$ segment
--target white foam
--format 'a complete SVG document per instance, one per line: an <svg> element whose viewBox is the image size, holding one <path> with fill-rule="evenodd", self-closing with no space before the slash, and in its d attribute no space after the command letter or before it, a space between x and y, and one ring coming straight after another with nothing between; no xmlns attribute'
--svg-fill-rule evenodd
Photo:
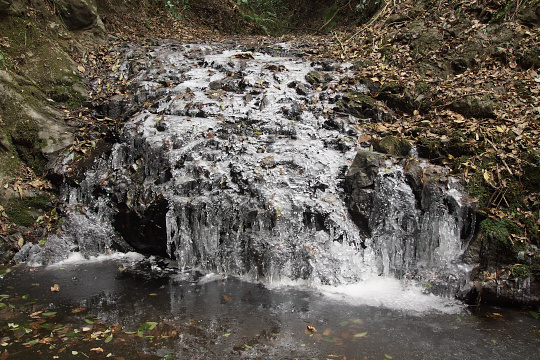
<svg viewBox="0 0 540 360"><path fill-rule="evenodd" d="M440 312L450 314L461 313L464 309L464 305L457 300L424 293L422 287L412 283L406 283L396 279L385 277L378 277L378 278L347 285L331 286L319 286L325 296L354 305L363 305L388 308L394 310L401 310L416 315L420 315L427 312Z"/></svg>
<svg viewBox="0 0 540 360"><path fill-rule="evenodd" d="M86 257L79 252L74 252L69 255L67 259L58 262L53 264L47 265L52 268L61 267L67 265L76 265L92 263L97 263L105 261L118 260L134 262L143 260L146 257L143 255L135 252L121 253L117 252L113 252L109 254L102 254L95 256Z"/></svg>

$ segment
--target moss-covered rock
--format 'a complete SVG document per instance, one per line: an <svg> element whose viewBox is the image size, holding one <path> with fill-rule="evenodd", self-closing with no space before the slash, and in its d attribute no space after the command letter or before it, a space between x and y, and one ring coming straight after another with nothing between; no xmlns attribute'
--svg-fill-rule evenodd
<svg viewBox="0 0 540 360"><path fill-rule="evenodd" d="M379 141L374 141L372 142L374 150L395 156L407 156L411 149L411 144L407 140L402 138L400 139L392 135L388 135Z"/></svg>
<svg viewBox="0 0 540 360"><path fill-rule="evenodd" d="M331 76L315 70L309 72L309 73L305 75L305 80L312 85L318 85L326 83L330 81L331 80Z"/></svg>
<svg viewBox="0 0 540 360"><path fill-rule="evenodd" d="M14 197L9 200L5 206L5 211L9 219L14 223L20 226L28 227L33 225L39 215L41 215L49 206L50 198L48 194L38 194L40 195L20 198Z"/></svg>

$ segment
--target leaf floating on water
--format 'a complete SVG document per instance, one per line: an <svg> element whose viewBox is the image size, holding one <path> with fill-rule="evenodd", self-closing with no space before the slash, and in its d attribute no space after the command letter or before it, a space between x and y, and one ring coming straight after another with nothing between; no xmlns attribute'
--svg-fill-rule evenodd
<svg viewBox="0 0 540 360"><path fill-rule="evenodd" d="M363 333L358 333L353 336L355 338L359 338L364 337L369 333L367 332L361 332Z"/></svg>
<svg viewBox="0 0 540 360"><path fill-rule="evenodd" d="M335 339L331 337L327 337L329 336L323 338L323 340L327 342L333 343L337 343L338 341Z"/></svg>

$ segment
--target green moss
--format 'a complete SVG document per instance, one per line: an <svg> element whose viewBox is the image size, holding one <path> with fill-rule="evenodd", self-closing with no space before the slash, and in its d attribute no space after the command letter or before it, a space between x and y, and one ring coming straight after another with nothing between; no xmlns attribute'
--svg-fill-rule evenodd
<svg viewBox="0 0 540 360"><path fill-rule="evenodd" d="M490 197L490 190L487 185L483 177L481 172L476 172L469 180L465 185L466 191L472 196L478 199L478 204L481 209L486 207Z"/></svg>
<svg viewBox="0 0 540 360"><path fill-rule="evenodd" d="M416 83L416 88L417 92L421 94L425 93L429 89L429 85L425 82L421 82L423 81Z"/></svg>
<svg viewBox="0 0 540 360"><path fill-rule="evenodd" d="M370 96L363 92L349 91L347 97L352 101L360 104L364 103L372 107L376 105L375 100Z"/></svg>
<svg viewBox="0 0 540 360"><path fill-rule="evenodd" d="M385 137L378 142L374 142L374 149L381 152L397 156L405 156L410 152L411 146L409 142L405 139L399 139L394 136L390 135Z"/></svg>
<svg viewBox="0 0 540 360"><path fill-rule="evenodd" d="M316 71L312 70L314 71L310 71L305 77L306 81L311 84L314 85L320 84L324 82L324 78L322 74L320 72Z"/></svg>
<svg viewBox="0 0 540 360"><path fill-rule="evenodd" d="M73 108L80 107L83 103L85 99L81 94L73 90L71 86L66 85L62 84L54 87L49 91L47 95L53 100L57 102L65 103L68 108Z"/></svg>
<svg viewBox="0 0 540 360"><path fill-rule="evenodd" d="M41 194L34 197L25 197L21 199L17 198L13 198L9 200L5 207L5 211L9 219L15 224L28 227L34 224L35 219L32 213L42 212L48 206L50 199L49 195L45 194Z"/></svg>
<svg viewBox="0 0 540 360"><path fill-rule="evenodd" d="M480 224L480 228L490 241L505 245L511 247L513 246L510 240L510 234L521 235L522 233L520 227L511 221L509 219L505 218L499 221L489 218L484 220Z"/></svg>
<svg viewBox="0 0 540 360"><path fill-rule="evenodd" d="M46 145L45 140L38 137L40 125L28 115L27 107L33 108L37 110L44 108L43 104L48 97L65 103L67 107L79 107L83 102L83 96L73 89L73 84L81 82L80 77L74 69L74 64L67 54L61 49L56 32L43 23L36 22L33 18L23 17L5 16L0 23L0 32L9 45L2 47L2 55L5 60L6 69L16 73L24 73L26 78L32 80L18 83L17 81L2 83L0 102L0 134L5 135L5 142L13 146L0 157L4 160L0 165L0 171L6 176L14 176L22 160L38 174L42 173L47 161L41 151ZM41 89L48 89L44 93Z"/></svg>
<svg viewBox="0 0 540 360"><path fill-rule="evenodd" d="M386 92L394 94L400 94L404 91L405 87L403 85L398 82L390 82L383 85L380 91L382 94L382 92Z"/></svg>
<svg viewBox="0 0 540 360"><path fill-rule="evenodd" d="M520 264L513 267L512 266L511 272L514 277L519 278L526 278L530 276L532 274L531 267L527 265L523 264Z"/></svg>

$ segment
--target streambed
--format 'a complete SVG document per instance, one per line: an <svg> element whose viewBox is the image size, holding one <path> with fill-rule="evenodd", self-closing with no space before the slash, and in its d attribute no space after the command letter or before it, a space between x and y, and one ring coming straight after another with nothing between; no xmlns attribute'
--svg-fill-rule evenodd
<svg viewBox="0 0 540 360"><path fill-rule="evenodd" d="M100 260L67 262L52 266L36 268L18 267L0 281L1 293L10 296L2 302L15 305L15 309L1 309L3 351L9 351L8 359L41 358L45 359L104 358L248 359L433 359L538 359L540 355L540 323L527 310L517 311L489 307L467 308L454 301L420 293L416 288L396 286L383 281L374 286L387 293L379 298L400 300L374 303L377 294L365 298L360 290L329 293L327 288L307 289L297 286L268 287L260 283L220 275L185 272L179 273L163 261L145 259L139 255L100 257ZM27 332L14 329L15 324L32 330ZM50 290L57 283L59 292Z"/></svg>

